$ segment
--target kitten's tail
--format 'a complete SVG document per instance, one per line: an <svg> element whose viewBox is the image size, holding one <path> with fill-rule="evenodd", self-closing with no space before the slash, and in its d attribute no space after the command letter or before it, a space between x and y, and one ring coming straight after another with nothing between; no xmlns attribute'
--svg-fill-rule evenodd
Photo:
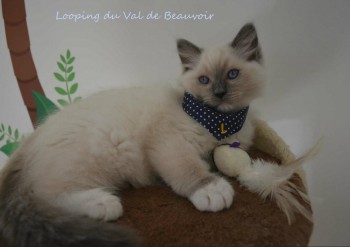
<svg viewBox="0 0 350 247"><path fill-rule="evenodd" d="M13 170L2 177L0 192L0 228L1 236L5 238L11 246L20 247L118 247L137 246L139 241L132 232L122 227L115 224L97 221L83 217L70 216L61 211L50 206L44 202L34 198L27 189L23 188L20 182L21 170Z"/></svg>
<svg viewBox="0 0 350 247"><path fill-rule="evenodd" d="M296 198L298 197L308 204L309 204L309 199L305 191L290 180L294 173L298 171L302 165L317 154L321 146L321 141L318 141L316 145L299 158L294 161L287 164L279 165L258 160L254 162L252 168L239 175L238 179L242 185L252 192L257 193L264 199L270 197L275 200L280 209L284 212L287 217L289 225L293 222L295 213L299 212L312 223L312 219L311 212Z"/></svg>

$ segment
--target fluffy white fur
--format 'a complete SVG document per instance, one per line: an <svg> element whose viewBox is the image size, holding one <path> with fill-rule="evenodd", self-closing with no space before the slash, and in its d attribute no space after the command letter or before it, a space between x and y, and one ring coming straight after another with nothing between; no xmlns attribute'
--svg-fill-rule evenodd
<svg viewBox="0 0 350 247"><path fill-rule="evenodd" d="M219 211L225 208L229 208L232 204L234 192L232 187L228 182L221 178L214 182L215 183L210 183L199 189L192 194L189 198L191 202L195 205L198 210L203 211L208 211L208 209L213 212Z"/></svg>
<svg viewBox="0 0 350 247"><path fill-rule="evenodd" d="M309 199L305 191L290 181L294 173L298 171L302 165L318 153L321 145L321 140L318 143L302 156L291 163L279 165L272 163L265 162L261 160L256 160L250 169L246 169L241 172L237 178L242 185L252 192L257 193L264 199L271 197L271 199L275 200L277 204L286 215L290 225L293 222L295 213L300 213L307 219L312 222L311 212L302 205L297 198L298 196L307 203L309 203Z"/></svg>
<svg viewBox="0 0 350 247"><path fill-rule="evenodd" d="M182 95L170 88L162 87L146 88L118 89L97 94L62 110L51 117L30 136L23 143L20 149L13 155L24 157L22 187L31 189L35 196L67 211L107 220L115 219L123 213L118 198L110 192L128 185L139 187L156 183L158 175L180 195L190 197L194 205L201 210L215 211L231 206L233 191L230 185L221 178L209 171L210 167L201 157L209 153L218 143L214 137L188 116L181 108ZM248 118L247 123L236 137L243 143L250 146L253 130ZM11 169L11 159L4 171ZM202 188L210 184L209 190ZM223 190L228 191L223 194L217 193ZM205 203L208 197L212 203ZM114 212L110 212L110 208L114 208Z"/></svg>

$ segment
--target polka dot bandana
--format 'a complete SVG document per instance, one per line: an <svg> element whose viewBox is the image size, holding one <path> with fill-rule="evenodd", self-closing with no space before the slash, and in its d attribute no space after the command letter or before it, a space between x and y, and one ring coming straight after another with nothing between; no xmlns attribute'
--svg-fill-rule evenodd
<svg viewBox="0 0 350 247"><path fill-rule="evenodd" d="M245 121L248 112L249 106L246 107L238 111L229 113L222 113L215 110L205 105L199 101L192 95L186 92L185 92L183 101L182 105L185 112L194 119L198 122L204 127L215 137L219 140L224 139L240 131Z"/></svg>

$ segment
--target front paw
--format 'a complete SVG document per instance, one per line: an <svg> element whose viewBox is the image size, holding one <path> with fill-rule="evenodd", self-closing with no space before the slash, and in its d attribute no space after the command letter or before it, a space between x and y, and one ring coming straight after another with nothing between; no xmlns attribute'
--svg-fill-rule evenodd
<svg viewBox="0 0 350 247"><path fill-rule="evenodd" d="M199 211L209 211L216 212L221 210L225 208L229 208L233 202L234 191L231 185L227 181L222 178L219 178L214 181L195 191L189 198L189 199Z"/></svg>

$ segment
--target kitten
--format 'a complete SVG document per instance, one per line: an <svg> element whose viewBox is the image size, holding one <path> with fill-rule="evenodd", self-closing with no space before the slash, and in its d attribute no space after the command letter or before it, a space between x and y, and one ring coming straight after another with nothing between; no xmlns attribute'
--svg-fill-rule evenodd
<svg viewBox="0 0 350 247"><path fill-rule="evenodd" d="M255 27L251 24L246 24L230 44L211 49L202 49L185 40L178 40L177 46L183 69L181 80L184 91L193 98L196 103L224 115L244 109L245 125L238 127L238 132L225 137L226 126L221 129L223 138L219 138L185 112L182 106L185 92L166 87L155 87L112 90L96 94L65 108L53 115L30 136L23 142L21 146L9 160L2 172L0 192L0 226L2 235L15 246L28 247L57 246L130 246L138 244L133 234L126 230L104 222L118 219L123 213L122 200L114 193L126 186L140 187L154 184L160 179L172 188L174 192L189 199L198 210L216 212L231 206L234 195L233 187L222 177L211 172L210 153L218 145L239 140L243 148L247 148L251 145L254 132L252 121L252 112L248 109L249 103L260 95L264 85L262 56Z"/></svg>

